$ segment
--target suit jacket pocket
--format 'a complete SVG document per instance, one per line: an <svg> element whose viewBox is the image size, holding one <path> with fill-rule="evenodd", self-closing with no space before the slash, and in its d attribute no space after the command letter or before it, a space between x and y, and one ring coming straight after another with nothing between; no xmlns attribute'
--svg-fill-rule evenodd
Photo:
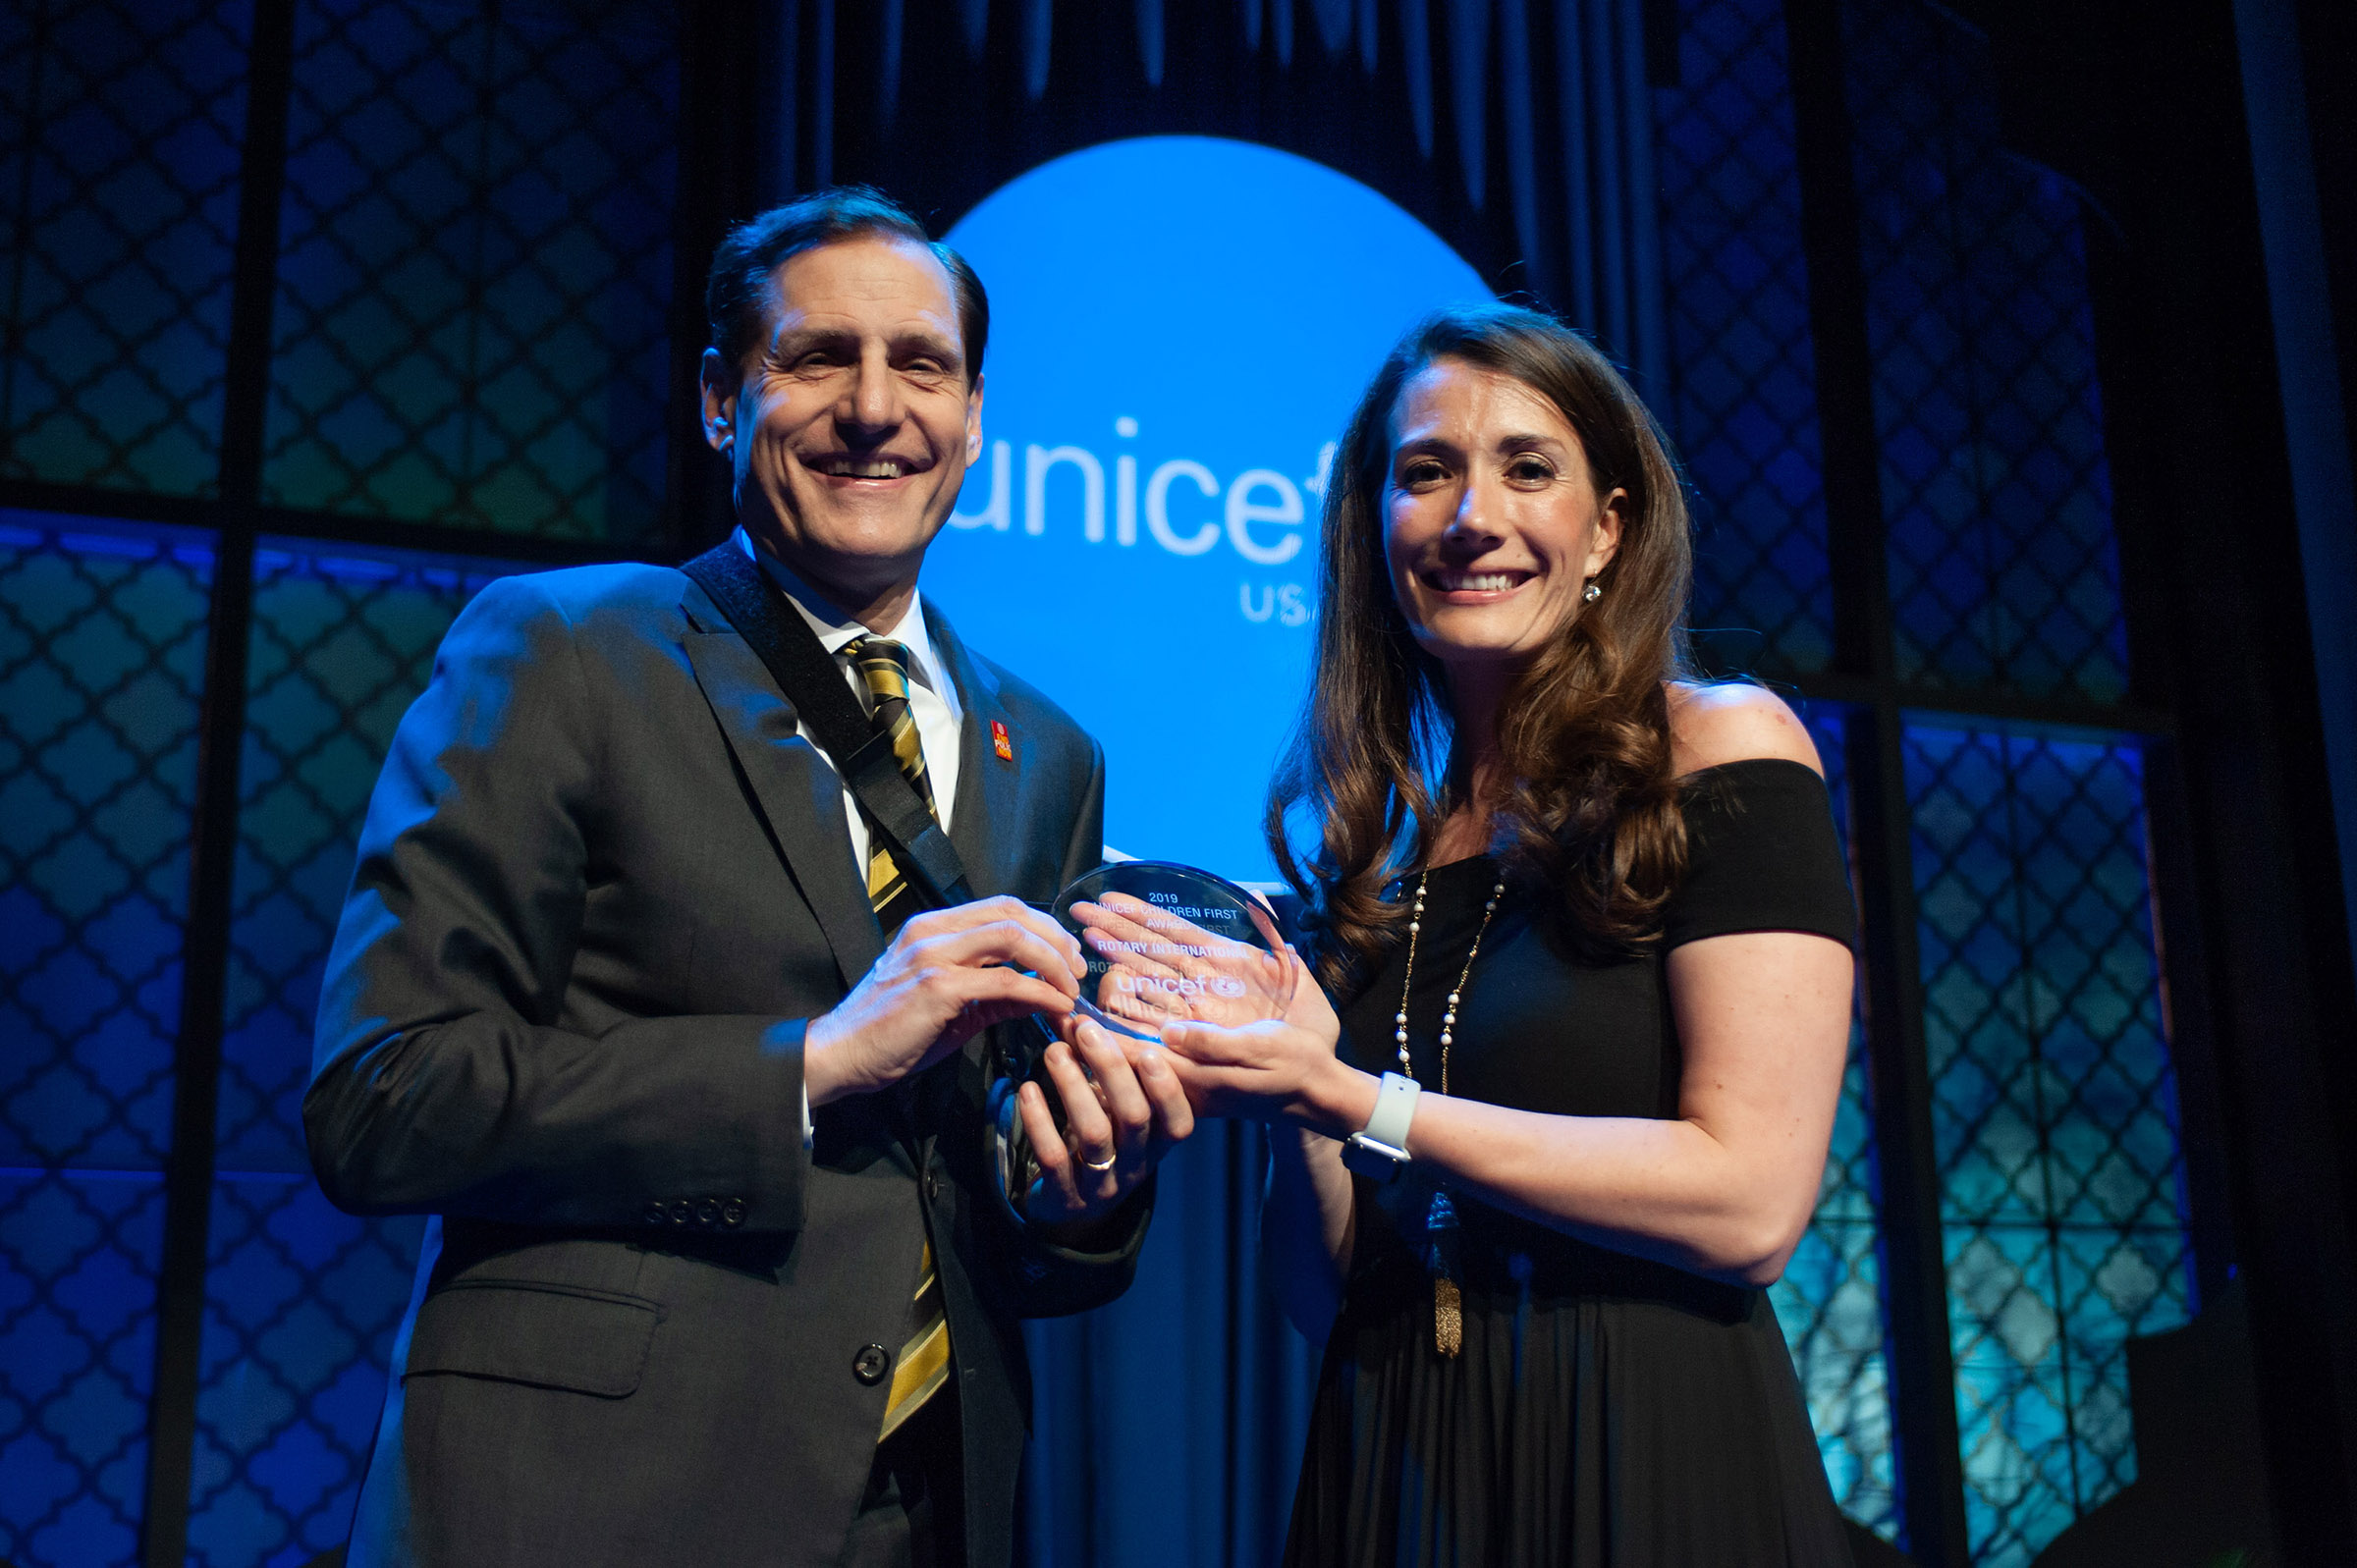
<svg viewBox="0 0 2357 1568"><path fill-rule="evenodd" d="M610 1398L629 1396L637 1388L661 1313L656 1303L639 1297L538 1282L469 1279L453 1284L428 1297L418 1312L403 1376L460 1374L537 1385Z"/></svg>

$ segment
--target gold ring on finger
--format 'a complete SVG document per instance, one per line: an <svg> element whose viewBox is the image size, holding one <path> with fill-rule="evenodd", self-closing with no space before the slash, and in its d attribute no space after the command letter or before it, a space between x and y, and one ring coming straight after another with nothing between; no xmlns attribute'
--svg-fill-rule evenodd
<svg viewBox="0 0 2357 1568"><path fill-rule="evenodd" d="M1118 1161L1118 1150L1109 1154L1101 1162L1083 1159L1081 1162L1084 1168L1095 1173L1104 1173L1110 1171Z"/></svg>

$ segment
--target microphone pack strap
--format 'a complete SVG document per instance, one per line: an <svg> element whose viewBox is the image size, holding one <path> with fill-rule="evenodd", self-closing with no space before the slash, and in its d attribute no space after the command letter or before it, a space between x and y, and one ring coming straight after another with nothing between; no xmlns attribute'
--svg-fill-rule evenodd
<svg viewBox="0 0 2357 1568"><path fill-rule="evenodd" d="M934 815L900 769L888 736L876 730L844 677L842 668L773 580L731 540L685 564L681 569L696 582L763 663L828 756L904 874L930 906L944 908L972 898L959 857Z"/></svg>

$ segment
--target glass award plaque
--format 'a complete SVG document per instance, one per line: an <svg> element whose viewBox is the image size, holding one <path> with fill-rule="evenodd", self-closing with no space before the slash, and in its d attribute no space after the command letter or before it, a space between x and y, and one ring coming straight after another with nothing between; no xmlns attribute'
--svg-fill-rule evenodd
<svg viewBox="0 0 2357 1568"><path fill-rule="evenodd" d="M1170 862L1126 861L1103 865L1077 879L1046 908L1081 944L1087 962L1076 1009L1109 1030L1134 1041L1159 1042L1161 1028L1175 1021L1199 1021L1233 1028L1284 1015L1290 1001L1295 971L1271 909L1244 890L1209 872ZM1042 1173L1017 1113L1016 1089L1022 1080L1044 1078L1041 1055L1056 1036L1046 1021L1034 1014L993 1032L999 1055L988 1100L987 1141L997 1168L999 1201L1017 1225ZM1050 1110L1060 1128L1066 1119L1058 1093L1049 1092Z"/></svg>
<svg viewBox="0 0 2357 1568"><path fill-rule="evenodd" d="M1170 862L1126 861L1104 865L1074 881L1050 906L1050 913L1080 941L1088 961L1079 996L1081 1011L1105 1027L1140 1041L1158 1041L1164 1024L1193 1020L1232 1028L1284 1015L1291 998L1294 972L1273 913L1251 893L1209 872Z"/></svg>

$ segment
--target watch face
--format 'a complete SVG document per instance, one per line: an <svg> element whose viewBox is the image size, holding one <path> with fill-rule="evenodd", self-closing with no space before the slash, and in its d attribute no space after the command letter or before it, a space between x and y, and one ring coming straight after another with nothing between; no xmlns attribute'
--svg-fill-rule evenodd
<svg viewBox="0 0 2357 1568"><path fill-rule="evenodd" d="M1081 998L1082 1008L1106 1026L1142 1040L1158 1040L1163 1024L1193 1020L1232 1028L1285 1015L1296 973L1271 911L1253 895L1210 872L1167 862L1128 861L1103 866L1079 878L1055 900L1050 912L1079 939L1088 957Z"/></svg>

